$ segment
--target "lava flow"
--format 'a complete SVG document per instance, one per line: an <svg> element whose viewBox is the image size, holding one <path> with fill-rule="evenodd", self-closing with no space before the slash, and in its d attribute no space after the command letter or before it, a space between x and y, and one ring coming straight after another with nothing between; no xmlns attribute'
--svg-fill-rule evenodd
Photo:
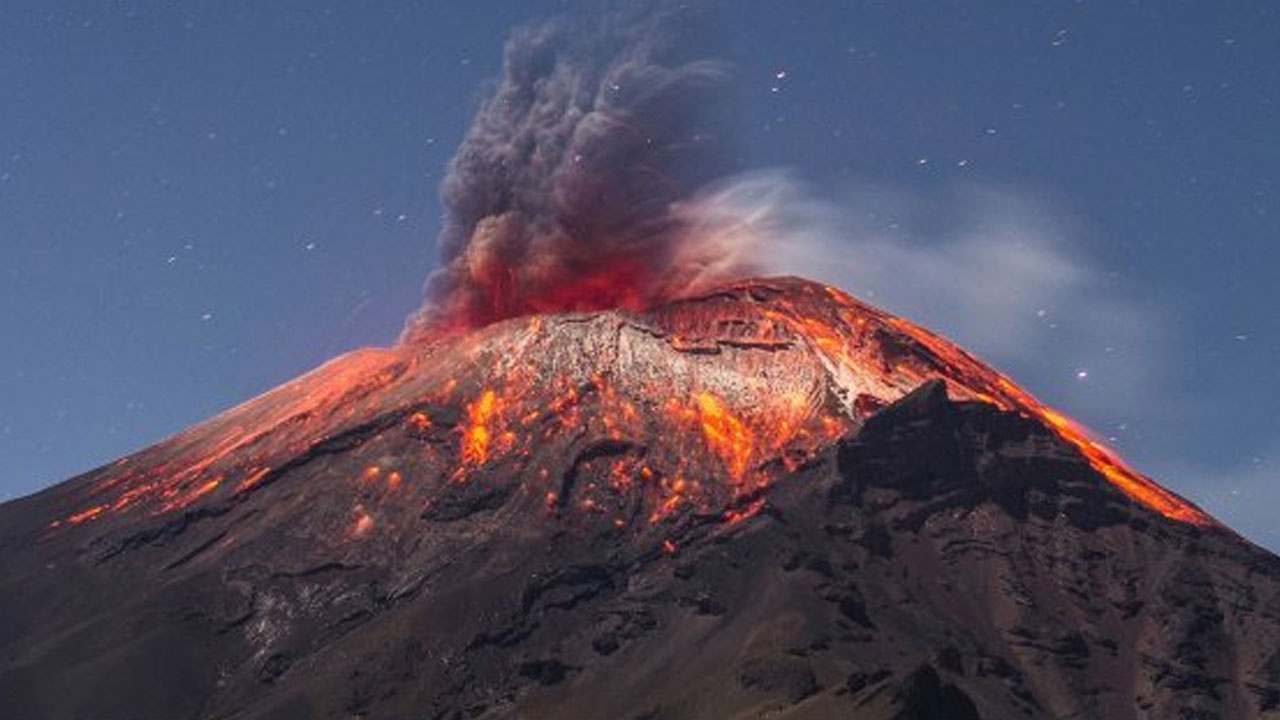
<svg viewBox="0 0 1280 720"><path fill-rule="evenodd" d="M986 402L1040 420L1128 497L1171 519L1200 526L1217 524L1202 511L1130 468L1080 426L1044 405L1000 374L945 339L823 285L787 278L745 281L641 312L623 310L529 316L422 343L352 353L180 435L82 478L55 529L136 513L156 515L185 512L203 503L228 503L276 484L301 464L324 461L326 446L356 446L352 468L332 467L335 482L353 477L351 538L364 538L383 529L398 503L438 507L454 493L483 491L512 483L548 511L599 515L617 528L656 524L684 510L736 522L760 509L762 491L808 462L875 412L931 379L942 378L954 399ZM330 492L321 488L299 488L302 493Z"/></svg>

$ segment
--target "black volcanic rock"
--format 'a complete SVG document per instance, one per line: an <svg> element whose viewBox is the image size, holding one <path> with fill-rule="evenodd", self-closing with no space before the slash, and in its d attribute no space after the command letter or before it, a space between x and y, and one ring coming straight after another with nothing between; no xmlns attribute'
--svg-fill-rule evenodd
<svg viewBox="0 0 1280 720"><path fill-rule="evenodd" d="M790 280L746 285L644 317L601 314L503 324L474 339L424 350L419 358L378 358L350 384L342 366L315 377L344 376L341 393L317 392L314 376L297 396L337 398L296 412L289 388L116 465L0 508L0 717L114 720L341 718L703 719L1238 718L1280 718L1280 561L1215 524L1182 522L1138 501L1103 475L1077 445L1037 417L964 397L947 375L832 424L825 415L858 407L856 391L842 399L798 337L773 324L778 301L826 303L824 290ZM760 376L776 396L798 389L812 431L775 445L749 412L772 396L747 384ZM579 362L588 370L563 386L549 380L485 398L494 378L530 365L522 347L556 373ZM221 454L204 468L220 481L185 474L184 458L212 442ZM724 392L698 416L670 402L706 387ZM737 433L754 443L746 463L717 440ZM460 395L429 394L420 388L453 379ZM520 360L494 372L486 347ZM592 374L621 368L634 376L592 383ZM633 377L650 372L663 380L664 395ZM905 344L887 373L915 361ZM638 420L607 420L633 402ZM516 419L487 421L487 403ZM623 394L614 389L629 382L653 395Z"/></svg>

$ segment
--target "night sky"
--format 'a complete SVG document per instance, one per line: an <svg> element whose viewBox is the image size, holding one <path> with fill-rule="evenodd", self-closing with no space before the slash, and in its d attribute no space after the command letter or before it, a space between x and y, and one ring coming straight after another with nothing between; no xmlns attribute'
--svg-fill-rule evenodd
<svg viewBox="0 0 1280 720"><path fill-rule="evenodd" d="M774 206L782 238L772 267L816 276L945 333L1109 439L1133 464L1265 546L1280 549L1280 342L1280 18L1272 2L777 2L724 2L723 32L740 96L741 166L751 170L743 200ZM513 25L603 3L481 0L476 2L6 2L0 8L0 457L0 500L23 495L141 448L357 346L393 343L431 268L442 210L435 194L445 166L500 63L503 39Z"/></svg>

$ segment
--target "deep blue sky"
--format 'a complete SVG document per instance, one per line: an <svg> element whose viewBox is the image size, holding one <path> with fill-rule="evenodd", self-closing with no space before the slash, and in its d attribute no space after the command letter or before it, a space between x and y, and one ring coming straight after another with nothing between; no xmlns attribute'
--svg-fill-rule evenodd
<svg viewBox="0 0 1280 720"><path fill-rule="evenodd" d="M727 2L723 30L738 68L746 165L785 169L805 190L792 209L812 209L833 261L798 264L937 328L994 361L1035 392L1108 435L1135 464L1264 544L1280 548L1273 512L1280 502L1280 110L1280 16L1271 2L761 2ZM433 264L441 173L499 62L503 37L512 25L600 3L479 0L475 2L7 2L0 9L0 426L0 499L18 496L120 456L284 381L347 348L392 342Z"/></svg>

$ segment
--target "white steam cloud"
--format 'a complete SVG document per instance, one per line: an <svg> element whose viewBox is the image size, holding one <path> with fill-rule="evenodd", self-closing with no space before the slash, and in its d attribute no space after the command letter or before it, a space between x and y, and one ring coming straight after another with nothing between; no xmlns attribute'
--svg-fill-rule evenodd
<svg viewBox="0 0 1280 720"><path fill-rule="evenodd" d="M966 185L932 197L868 183L853 183L833 192L820 193L782 170L741 175L711 187L675 211L700 232L716 237L715 246L729 249L728 265L757 267L769 274L791 274L835 285L871 303L940 332L1025 381L1047 399L1098 422L1122 425L1127 413L1158 390L1163 334L1160 316L1081 254L1078 232L1064 215L1045 202L1006 188Z"/></svg>

